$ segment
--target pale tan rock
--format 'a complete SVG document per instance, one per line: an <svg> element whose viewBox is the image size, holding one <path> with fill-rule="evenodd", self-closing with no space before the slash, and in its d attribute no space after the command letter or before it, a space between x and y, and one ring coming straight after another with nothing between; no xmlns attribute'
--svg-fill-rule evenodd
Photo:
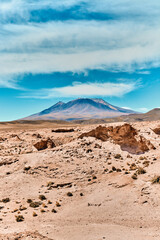
<svg viewBox="0 0 160 240"><path fill-rule="evenodd" d="M34 146L38 151L43 150L49 148L54 148L55 146L54 142L50 139L46 139L48 140L42 140L38 142L35 144L34 145Z"/></svg>

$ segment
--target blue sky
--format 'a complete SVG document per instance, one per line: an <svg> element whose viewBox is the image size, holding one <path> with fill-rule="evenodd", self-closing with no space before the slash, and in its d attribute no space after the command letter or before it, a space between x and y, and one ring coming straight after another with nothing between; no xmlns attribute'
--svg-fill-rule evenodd
<svg viewBox="0 0 160 240"><path fill-rule="evenodd" d="M0 121L11 120L21 118L40 111L52 105L60 100L65 102L80 97L100 97L112 104L145 112L156 107L160 107L160 41L160 29L159 25L160 21L160 0L117 0L113 1L107 0L53 0L0 0Z"/></svg>

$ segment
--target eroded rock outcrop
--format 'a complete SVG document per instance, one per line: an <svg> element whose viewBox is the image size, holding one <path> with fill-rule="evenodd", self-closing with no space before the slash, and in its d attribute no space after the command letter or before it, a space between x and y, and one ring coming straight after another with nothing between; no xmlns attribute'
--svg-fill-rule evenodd
<svg viewBox="0 0 160 240"><path fill-rule="evenodd" d="M74 132L74 129L55 129L57 130L52 130L52 132L57 133L67 133Z"/></svg>
<svg viewBox="0 0 160 240"><path fill-rule="evenodd" d="M9 137L11 138L15 141L22 141L22 139L20 139L20 138L17 134L13 134Z"/></svg>
<svg viewBox="0 0 160 240"><path fill-rule="evenodd" d="M136 154L141 154L151 149L154 149L154 147L151 142L147 140L143 137L142 136L138 136L137 130L134 128L129 124L123 124L125 125L115 127L115 128L112 126L107 128L105 127L100 126L93 130L87 133L82 134L79 138L88 137L94 137L103 141L108 141L106 140L111 139L115 142L113 143L120 145L122 150L124 151L128 151L129 153Z"/></svg>
<svg viewBox="0 0 160 240"><path fill-rule="evenodd" d="M158 128L153 129L153 130L155 134L160 135L160 127Z"/></svg>
<svg viewBox="0 0 160 240"><path fill-rule="evenodd" d="M38 151L43 150L49 148L54 148L55 146L54 142L49 138L45 140L42 140L40 141L35 144L34 145L34 146Z"/></svg>

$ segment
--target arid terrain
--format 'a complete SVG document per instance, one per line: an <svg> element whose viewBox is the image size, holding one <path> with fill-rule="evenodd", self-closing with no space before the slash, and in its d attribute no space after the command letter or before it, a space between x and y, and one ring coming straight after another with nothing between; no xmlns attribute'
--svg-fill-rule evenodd
<svg viewBox="0 0 160 240"><path fill-rule="evenodd" d="M124 122L89 125L68 124L64 123L59 124L53 123L32 124L28 123L0 124L0 240L28 240L32 239L73 240L160 240L160 234L160 120L151 122L137 122L126 124Z"/></svg>

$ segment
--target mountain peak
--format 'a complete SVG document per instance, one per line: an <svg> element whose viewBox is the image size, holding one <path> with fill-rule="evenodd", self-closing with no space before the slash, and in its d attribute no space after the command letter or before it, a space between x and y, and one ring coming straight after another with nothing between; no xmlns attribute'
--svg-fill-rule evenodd
<svg viewBox="0 0 160 240"><path fill-rule="evenodd" d="M135 113L136 112L130 110L117 107L108 103L102 99L100 98L79 98L65 103L61 101L57 102L57 103L49 108L42 111L41 112L25 118L25 120L55 120L53 119L60 120L66 120L87 119L95 119L110 118L117 117L122 115L126 115Z"/></svg>
<svg viewBox="0 0 160 240"><path fill-rule="evenodd" d="M60 101L58 102L53 106L59 106L65 104L64 102Z"/></svg>
<svg viewBox="0 0 160 240"><path fill-rule="evenodd" d="M92 98L92 100L97 102L98 103L105 104L109 104L107 102L100 98Z"/></svg>
<svg viewBox="0 0 160 240"><path fill-rule="evenodd" d="M92 101L98 103L104 104L106 104L104 105L109 104L102 99L100 98L78 98L71 101L72 102L76 102L87 103Z"/></svg>

